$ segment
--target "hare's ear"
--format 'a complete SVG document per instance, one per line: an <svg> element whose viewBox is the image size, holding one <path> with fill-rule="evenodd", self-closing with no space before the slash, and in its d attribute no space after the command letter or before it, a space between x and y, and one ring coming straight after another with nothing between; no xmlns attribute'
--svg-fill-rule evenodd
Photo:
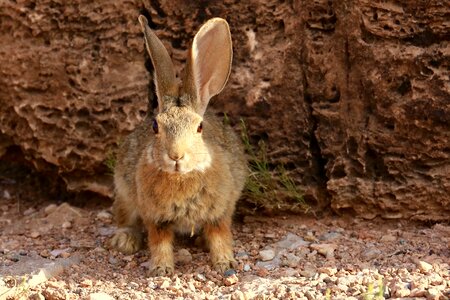
<svg viewBox="0 0 450 300"><path fill-rule="evenodd" d="M232 54L232 45L231 36L228 24L224 19L218 18L213 18L203 25L194 38L192 46L189 54L183 88L184 92L196 99L193 104L200 115L203 115L210 99L222 91L228 79L231 70Z"/></svg>
<svg viewBox="0 0 450 300"><path fill-rule="evenodd" d="M154 69L154 79L158 102L159 110L162 110L164 106L168 105L169 103L162 103L163 99L166 102L171 98L178 96L178 85L173 65L170 56L162 43L149 27L148 22L145 16L140 15L138 19L141 25L145 38L146 48L151 58ZM169 98L164 96L171 96Z"/></svg>

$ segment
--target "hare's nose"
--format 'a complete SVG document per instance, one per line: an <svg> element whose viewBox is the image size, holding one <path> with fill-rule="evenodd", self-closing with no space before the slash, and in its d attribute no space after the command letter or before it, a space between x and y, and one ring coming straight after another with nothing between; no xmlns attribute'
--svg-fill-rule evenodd
<svg viewBox="0 0 450 300"><path fill-rule="evenodd" d="M173 153L168 155L170 159L174 160L172 161L177 161L181 160L184 156L184 154L178 153Z"/></svg>

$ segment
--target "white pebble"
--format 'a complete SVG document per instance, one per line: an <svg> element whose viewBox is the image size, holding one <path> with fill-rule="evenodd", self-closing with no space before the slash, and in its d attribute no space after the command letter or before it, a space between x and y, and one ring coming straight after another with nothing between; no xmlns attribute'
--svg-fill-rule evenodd
<svg viewBox="0 0 450 300"><path fill-rule="evenodd" d="M259 253L260 259L263 261L269 261L273 259L274 259L275 255L275 251L272 249L267 249L265 250L261 250Z"/></svg>
<svg viewBox="0 0 450 300"><path fill-rule="evenodd" d="M67 221L66 221L62 223L62 228L64 229L68 229L72 227L72 226L71 222Z"/></svg>

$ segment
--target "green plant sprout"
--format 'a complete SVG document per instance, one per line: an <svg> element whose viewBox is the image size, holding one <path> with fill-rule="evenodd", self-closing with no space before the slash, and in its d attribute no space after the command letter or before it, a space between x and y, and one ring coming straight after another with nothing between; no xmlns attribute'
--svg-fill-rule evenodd
<svg viewBox="0 0 450 300"><path fill-rule="evenodd" d="M241 118L241 138L249 158L249 169L250 173L245 186L243 194L249 202L255 205L255 209L260 207L281 209L283 200L288 199L292 201L290 205L292 210L300 210L305 213L309 211L309 205L305 202L302 194L296 184L283 165L279 165L274 167L270 165L267 155L267 146L261 139L256 147L251 144L246 124ZM224 122L229 122L228 117L224 118Z"/></svg>

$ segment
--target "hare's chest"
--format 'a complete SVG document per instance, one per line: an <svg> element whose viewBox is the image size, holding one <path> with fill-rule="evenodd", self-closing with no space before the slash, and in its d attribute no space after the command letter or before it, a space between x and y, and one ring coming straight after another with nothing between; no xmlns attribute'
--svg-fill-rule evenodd
<svg viewBox="0 0 450 300"><path fill-rule="evenodd" d="M180 200L175 200L171 202L168 206L166 210L167 214L167 218L176 222L178 221L189 222L196 222L204 219L207 214L208 208L204 203L202 203L200 195L195 195L188 198Z"/></svg>

